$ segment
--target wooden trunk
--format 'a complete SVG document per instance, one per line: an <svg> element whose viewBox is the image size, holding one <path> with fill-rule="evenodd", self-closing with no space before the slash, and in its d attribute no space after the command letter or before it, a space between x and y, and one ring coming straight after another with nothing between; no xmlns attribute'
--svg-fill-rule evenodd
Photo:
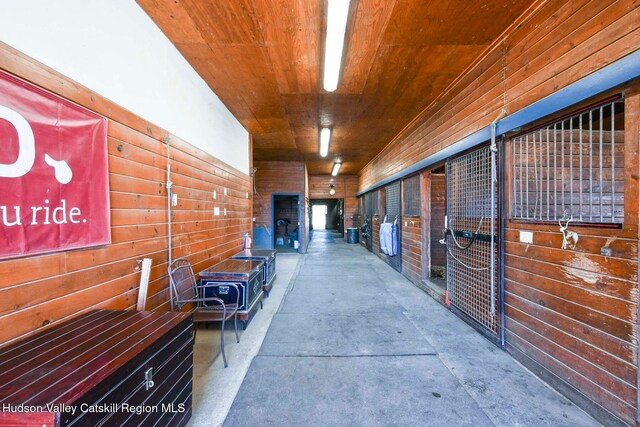
<svg viewBox="0 0 640 427"><path fill-rule="evenodd" d="M262 299L264 293L262 288L265 265L263 261L258 261L231 259L227 259L200 272L199 276L201 286L223 283L230 283L235 284L238 288L239 296L238 319L243 320L245 329L250 316L257 308ZM228 287L222 287L220 288L207 288L205 291L205 297L216 297L221 299L228 304L235 304L237 295L234 290Z"/></svg>
<svg viewBox="0 0 640 427"><path fill-rule="evenodd" d="M193 352L193 325L190 313L117 311L97 310L72 319L26 339L16 342L0 351L0 425L24 425L57 426L82 425L135 426L150 425L181 426L186 424L191 415Z"/></svg>
<svg viewBox="0 0 640 427"><path fill-rule="evenodd" d="M234 259L239 260L260 261L264 262L262 284L263 282L262 290L268 295L273 285L276 275L276 250L246 249L231 257Z"/></svg>

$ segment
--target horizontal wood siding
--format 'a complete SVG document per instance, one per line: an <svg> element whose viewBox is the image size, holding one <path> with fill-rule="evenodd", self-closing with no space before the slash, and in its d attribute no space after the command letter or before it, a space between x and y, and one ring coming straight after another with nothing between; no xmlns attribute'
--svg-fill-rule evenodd
<svg viewBox="0 0 640 427"><path fill-rule="evenodd" d="M113 243L105 246L0 262L0 343L5 344L92 309L135 309L140 277L138 261L145 257L153 260L147 302L147 310L169 310L169 301L167 270L168 250L166 179L166 137L171 137L172 179L179 203L173 210L174 257L187 256L198 271L241 250L241 235L251 230L250 216L251 200L249 177L185 142L7 46L0 42L0 69L6 71L108 118L108 143L112 238ZM221 215L213 217L213 206L220 207ZM215 189L218 195L215 201L211 195Z"/></svg>
<svg viewBox="0 0 640 427"><path fill-rule="evenodd" d="M380 229L380 219L379 215L373 215L372 222L372 252L376 254L376 255L380 255L381 252L380 247L380 235L379 237Z"/></svg>
<svg viewBox="0 0 640 427"><path fill-rule="evenodd" d="M623 169L625 208L624 225L622 229L602 229L576 226L569 229L579 233L578 245L571 251L561 249L562 237L557 224L535 225L520 221L508 221L505 234L506 322L510 346L543 366L566 382L630 424L635 423L637 402L638 278L638 135L640 119L640 96L637 92L640 85L626 90L625 106L626 114L624 138L619 134L618 141L624 140L624 161L620 157L620 165ZM520 243L521 230L533 231L533 244ZM611 256L601 255L601 248L611 249ZM509 162L506 170L512 171Z"/></svg>
<svg viewBox="0 0 640 427"><path fill-rule="evenodd" d="M310 198L310 177L308 173L308 169L305 164L305 189L303 205L304 209L303 216L304 221L303 224L303 232L301 238L301 244L304 249L305 253L309 243L310 234L311 218L311 207L309 202Z"/></svg>
<svg viewBox="0 0 640 427"><path fill-rule="evenodd" d="M419 216L403 216L401 229L402 235L402 274L414 282L420 283L423 277L422 266L422 222Z"/></svg>
<svg viewBox="0 0 640 427"><path fill-rule="evenodd" d="M625 218L622 230L575 227L580 236L578 247L572 251L560 249L562 241L557 225L536 225L509 221L505 236L506 324L508 349L517 357L533 361L554 379L556 385L579 401L585 396L591 403L584 405L608 424L610 414L627 424L635 425L637 416L638 316L638 177L639 100L633 85L626 85L625 173ZM490 49L359 173L359 189L363 190L488 125L497 117L503 107L511 114L636 51L640 45L640 10L638 1L549 0L540 2L506 31L505 36ZM534 231L534 243L529 245L519 242L519 230ZM602 256L599 250L604 247L612 250L612 256ZM438 236L437 227L432 227L431 247Z"/></svg>
<svg viewBox="0 0 640 427"><path fill-rule="evenodd" d="M344 199L344 225L345 235L347 228L356 226L354 217L357 212L357 206L358 200L356 196L358 185L358 177L355 175L340 175L336 177L329 175L311 175L309 178L309 199ZM329 193L330 185L334 185L334 189L336 192L332 197Z"/></svg>
<svg viewBox="0 0 640 427"><path fill-rule="evenodd" d="M532 7L529 14L520 18L507 32L504 42L498 42L488 51L412 123L359 172L360 191L437 152L477 130L489 125L501 111L504 99L508 113L512 113L637 50L640 45L640 30L637 24L640 18L637 2L608 0L595 2L584 0L552 0L539 2L539 7Z"/></svg>
<svg viewBox="0 0 640 427"><path fill-rule="evenodd" d="M358 179L354 176L349 178L345 182L345 203L344 207L345 211L344 213L345 221L345 229L351 227L357 226L358 199L354 196L357 192L358 184Z"/></svg>
<svg viewBox="0 0 640 427"><path fill-rule="evenodd" d="M254 167L258 169L255 174L255 186L257 193L254 197L254 216L256 220L254 224L256 228L264 226L271 227L273 218L272 213L272 194L299 194L304 198L305 190L305 166L303 162L254 162Z"/></svg>
<svg viewBox="0 0 640 427"><path fill-rule="evenodd" d="M255 188L258 193L254 195L253 202L253 214L256 219L254 223L254 228L266 227L271 229L273 217L272 194L299 194L301 198L301 203L300 207L303 211L300 237L304 249L308 240L307 226L308 216L304 214L308 208L304 206L306 203L305 199L306 191L306 167L304 162L288 161L276 161L270 162L258 161L253 164L257 169L255 173Z"/></svg>

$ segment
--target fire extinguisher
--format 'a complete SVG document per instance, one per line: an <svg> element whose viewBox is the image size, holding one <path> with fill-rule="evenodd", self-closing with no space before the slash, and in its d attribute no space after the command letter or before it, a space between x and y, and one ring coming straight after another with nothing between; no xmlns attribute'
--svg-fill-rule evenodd
<svg viewBox="0 0 640 427"><path fill-rule="evenodd" d="M249 249L251 248L252 240L248 233L245 233L243 237L242 245L243 249Z"/></svg>

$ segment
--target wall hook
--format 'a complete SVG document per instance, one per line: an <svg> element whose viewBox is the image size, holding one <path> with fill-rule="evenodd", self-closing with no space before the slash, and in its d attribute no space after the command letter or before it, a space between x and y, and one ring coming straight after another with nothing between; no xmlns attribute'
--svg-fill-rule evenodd
<svg viewBox="0 0 640 427"><path fill-rule="evenodd" d="M568 231L569 223L573 221L573 216L566 221L564 227L562 224L562 220L559 220L560 231L563 236L563 240L561 248L567 250L567 249L572 250L576 248L579 239L579 235L573 231Z"/></svg>

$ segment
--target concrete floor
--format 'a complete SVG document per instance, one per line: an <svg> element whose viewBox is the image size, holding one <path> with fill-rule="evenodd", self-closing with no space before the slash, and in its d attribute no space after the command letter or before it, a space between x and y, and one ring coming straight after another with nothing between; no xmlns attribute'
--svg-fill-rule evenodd
<svg viewBox="0 0 640 427"><path fill-rule="evenodd" d="M198 329L194 354L193 414L188 426L197 427L222 425L252 361L258 352L274 315L282 300L299 263L303 258L300 254L278 254L276 262L277 269L275 282L269 297L263 301L263 309L257 311L244 332L239 323L240 343L236 343L232 323L228 323L225 332L226 343L225 348L229 367L224 368L220 350L220 330L218 326L207 329Z"/></svg>
<svg viewBox="0 0 640 427"><path fill-rule="evenodd" d="M286 294L281 286L274 287L280 292L265 302L265 310L273 310L277 299L284 295L284 300L275 314L264 340L262 335L268 326L256 317L242 337L241 344L229 344L230 368L224 370L199 367L195 383L193 425L218 425L228 407L228 398L221 404L217 398L223 393L236 396L224 422L224 426L385 426L389 425L478 426L589 426L600 425L580 409L548 387L511 358L360 245L348 245L337 235L317 230L306 255L302 256L293 276ZM250 352L242 350L254 328L260 348L248 370L246 357L255 354L255 343ZM278 273L287 266L278 255ZM199 342L196 349L197 360L201 351ZM212 366L220 366L221 360L216 360Z"/></svg>

